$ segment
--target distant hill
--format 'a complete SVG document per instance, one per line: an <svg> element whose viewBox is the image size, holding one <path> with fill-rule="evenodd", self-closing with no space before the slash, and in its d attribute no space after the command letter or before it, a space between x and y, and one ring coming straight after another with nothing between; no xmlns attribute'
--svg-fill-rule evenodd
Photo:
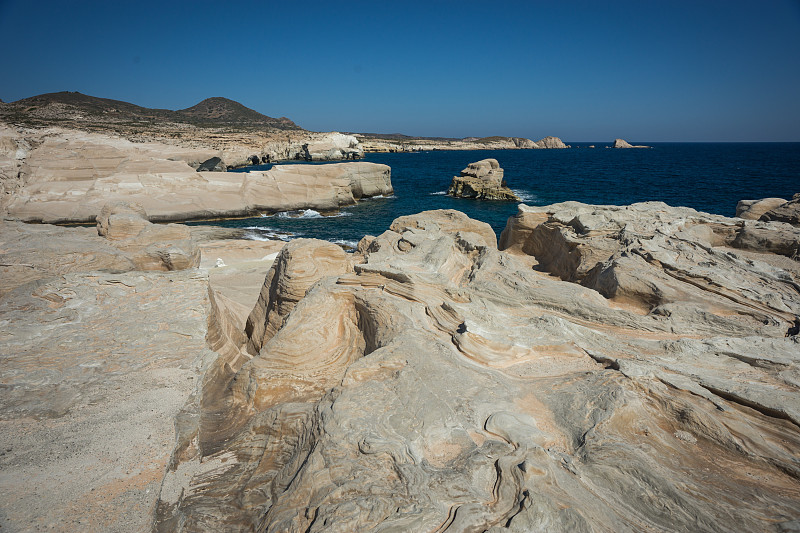
<svg viewBox="0 0 800 533"><path fill-rule="evenodd" d="M152 109L121 101L85 95L78 92L59 92L39 95L3 104L3 114L18 121L46 122L48 120L69 120L111 123L141 122L160 123L164 122L185 123L207 127L223 126L264 127L282 130L302 130L294 122L285 117L275 118L262 114L230 99L219 97L209 98L190 108L175 111L166 109Z"/></svg>
<svg viewBox="0 0 800 533"><path fill-rule="evenodd" d="M204 100L192 107L177 111L191 120L212 123L232 123L281 125L283 129L298 129L297 125L287 117L275 118L264 115L237 102L223 97L212 97Z"/></svg>

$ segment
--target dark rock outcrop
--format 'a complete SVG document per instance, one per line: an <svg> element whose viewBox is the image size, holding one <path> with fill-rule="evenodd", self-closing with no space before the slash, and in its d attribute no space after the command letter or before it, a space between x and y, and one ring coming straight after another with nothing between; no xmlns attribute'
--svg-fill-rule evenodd
<svg viewBox="0 0 800 533"><path fill-rule="evenodd" d="M218 172L225 172L227 169L225 165L219 157L213 157L201 163L197 170L199 172L203 171Z"/></svg>

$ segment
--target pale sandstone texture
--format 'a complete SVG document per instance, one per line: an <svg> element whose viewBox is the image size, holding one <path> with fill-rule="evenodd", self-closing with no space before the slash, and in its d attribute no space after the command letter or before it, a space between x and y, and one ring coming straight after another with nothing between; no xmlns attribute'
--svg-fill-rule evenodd
<svg viewBox="0 0 800 533"><path fill-rule="evenodd" d="M507 187L503 177L504 172L496 159L486 159L470 164L460 172L460 176L454 176L450 187L447 194L454 197L494 200L504 200L519 201L518 197Z"/></svg>
<svg viewBox="0 0 800 533"><path fill-rule="evenodd" d="M301 209L334 210L353 203L363 196L386 195L392 192L389 166L368 163L344 163L320 166L285 165L275 167L269 171L240 173L195 171L195 167L221 152L208 149L193 149L156 142L138 143L107 135L69 130L52 129L38 132L30 137L31 150L17 148L13 158L0 159L0 169L4 193L3 208L6 215L20 220L52 223L93 221L105 204L113 202L134 202L143 206L152 221L180 220L232 216L252 216L261 212L274 212ZM24 141L0 131L0 146L6 154Z"/></svg>
<svg viewBox="0 0 800 533"><path fill-rule="evenodd" d="M142 206L136 203L118 202L105 205L96 218L98 235L111 241L115 247L126 253L131 257L136 270L180 270L200 266L200 251L192 236L190 229L186 225L172 224L161 225L149 222L146 212Z"/></svg>
<svg viewBox="0 0 800 533"><path fill-rule="evenodd" d="M741 221L655 203L609 208L571 203L539 208L522 207L503 235L499 252L488 225L448 212L428 212L397 219L388 232L365 239L349 261L322 241L305 241L283 251L274 264L251 317L251 359L225 367L203 386L196 415L188 419L162 487L156 524L159 531L565 531L792 531L800 525L800 368L800 343L790 330L800 310L797 263L786 256L751 249L741 236L750 228L783 242L795 228L785 224Z"/></svg>
<svg viewBox="0 0 800 533"><path fill-rule="evenodd" d="M157 497L174 448L176 422L197 389L205 368L218 356L206 346L206 337L212 317L206 276L196 269L177 272L132 272L113 274L98 272L74 272L22 285L0 297L0 351L2 394L0 405L0 499L3 531L120 532L147 531L151 528Z"/></svg>
<svg viewBox="0 0 800 533"><path fill-rule="evenodd" d="M782 198L765 198L758 200L742 200L737 203L736 210L736 216L740 218L751 220L758 220L767 212L788 202Z"/></svg>
<svg viewBox="0 0 800 533"><path fill-rule="evenodd" d="M26 161L31 149L30 143L15 129L0 123L0 213L13 198L13 197L24 184L29 171Z"/></svg>
<svg viewBox="0 0 800 533"><path fill-rule="evenodd" d="M101 210L96 228L67 228L42 224L29 224L6 220L0 221L0 296L19 286L37 280L77 272L98 271L118 273L136 270L159 271L180 270L199 266L200 254L196 239L187 226L174 224L162 225L149 223L143 208L135 204L108 204Z"/></svg>
<svg viewBox="0 0 800 533"><path fill-rule="evenodd" d="M224 364L241 365L244 356L239 349L246 341L244 319L255 304L258 288L282 243L214 239L236 234L221 228L150 224L142 207L135 205L110 205L102 211L97 228L69 228L12 221L0 221L0 419L0 518L4 531L126 532L151 530L164 476L175 449L176 433L183 436L196 412L203 381ZM166 269L163 261L143 260L151 243L148 235L167 251L175 247L197 251L196 240L213 255L226 257L230 266L214 269L214 276L196 268L166 272L143 272L140 268ZM236 311L249 305L243 317ZM241 303L241 292L251 295ZM172 268L180 267L173 256Z"/></svg>

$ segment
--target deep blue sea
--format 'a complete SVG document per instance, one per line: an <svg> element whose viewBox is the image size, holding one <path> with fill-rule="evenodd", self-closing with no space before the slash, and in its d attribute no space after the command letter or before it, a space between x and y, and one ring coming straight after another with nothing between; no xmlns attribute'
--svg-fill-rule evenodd
<svg viewBox="0 0 800 533"><path fill-rule="evenodd" d="M643 201L658 200L674 206L686 206L711 213L734 217L738 200L777 197L789 199L800 190L800 143L656 143L649 149L606 149L603 143L595 143L596 148L588 148L589 143L577 143L571 149L553 150L490 150L368 154L364 160L391 166L394 197L362 200L358 205L342 209L339 215L324 217L313 211L212 223L218 225L251 228L250 236L261 239L281 232L283 237L312 237L353 245L366 234L377 235L385 231L396 217L432 209L455 209L490 224L499 235L508 220L517 210L515 203L451 198L444 195L451 181L468 163L487 158L496 158L504 170L506 183L529 205L543 205L570 200L594 204L622 205ZM239 170L269 169L269 164Z"/></svg>

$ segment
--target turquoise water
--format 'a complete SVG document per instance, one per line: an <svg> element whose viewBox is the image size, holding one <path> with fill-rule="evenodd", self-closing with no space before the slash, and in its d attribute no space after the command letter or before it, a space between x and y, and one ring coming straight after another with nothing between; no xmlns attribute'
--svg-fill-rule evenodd
<svg viewBox="0 0 800 533"><path fill-rule="evenodd" d="M657 143L650 149L607 150L601 143L594 149L586 147L589 143L579 143L570 150L491 150L368 154L365 161L387 164L392 168L393 197L368 199L355 206L343 208L338 216L324 217L312 211L214 223L228 226L250 228L252 238L281 237L312 237L353 245L365 234L377 235L386 230L396 217L431 209L457 209L476 219L489 223L499 235L508 220L517 210L515 203L450 198L444 195L452 178L469 163L490 157L497 159L504 170L507 183L529 205L543 205L570 200L596 204L623 205L641 201L658 200L674 206L686 206L712 213L733 217L738 200L768 197L782 197L787 199L800 190L800 143ZM269 164L240 170L267 169Z"/></svg>

